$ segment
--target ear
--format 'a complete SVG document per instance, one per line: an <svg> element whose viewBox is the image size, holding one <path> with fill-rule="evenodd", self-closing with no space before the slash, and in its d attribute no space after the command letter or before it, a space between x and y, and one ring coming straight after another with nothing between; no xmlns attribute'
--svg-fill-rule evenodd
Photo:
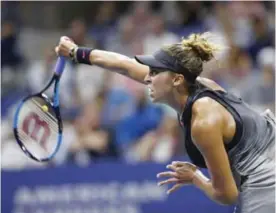
<svg viewBox="0 0 276 213"><path fill-rule="evenodd" d="M176 74L173 79L173 86L178 86L182 84L183 84L184 80L184 76L179 74Z"/></svg>

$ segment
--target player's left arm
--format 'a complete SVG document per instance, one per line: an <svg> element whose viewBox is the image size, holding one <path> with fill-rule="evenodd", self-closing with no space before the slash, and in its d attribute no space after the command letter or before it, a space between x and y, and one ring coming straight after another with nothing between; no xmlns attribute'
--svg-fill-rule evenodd
<svg viewBox="0 0 276 213"><path fill-rule="evenodd" d="M202 190L212 199L222 204L226 204L227 205L235 203L238 197L238 190L233 177L230 167L229 159L224 146L223 137L223 128L225 128L225 118L221 112L217 102L209 98L203 98L196 101L193 106L193 115L191 132L194 143L200 151L204 158L210 174L211 180L206 179L201 175L195 175L193 182L196 186Z"/></svg>

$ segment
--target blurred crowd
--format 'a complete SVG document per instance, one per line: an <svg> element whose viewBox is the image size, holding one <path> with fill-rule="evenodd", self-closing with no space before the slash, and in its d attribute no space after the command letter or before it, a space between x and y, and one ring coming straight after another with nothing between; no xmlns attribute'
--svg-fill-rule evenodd
<svg viewBox="0 0 276 213"><path fill-rule="evenodd" d="M2 168L18 168L52 166L60 166L68 164L87 165L100 160L124 161L130 163L145 161L166 162L173 158L184 156L185 152L182 132L179 126L176 113L170 108L163 105L151 104L144 86L118 74L106 71L96 66L88 66L68 62L61 80L61 108L64 125L63 142L62 147L51 165L37 164L23 155L13 137L12 130L12 121L15 106L24 95L41 90L43 85L49 80L56 57L53 46L41 50L44 54L43 60L36 60L28 59L24 54L25 50L18 48L20 30L14 20L7 15L2 21L1 40L1 59L2 91L1 95L2 131ZM213 79L226 89L240 96L257 110L262 111L268 108L275 113L275 2L232 2L175 2L168 1L164 2L136 2L128 3L128 9L123 13L118 13L117 2L100 2L93 20L87 20L83 17L73 17L65 33L80 46L87 46L117 52L132 57L138 54L150 54L163 45L179 42L181 38L193 33L209 31L221 36L229 48L216 60L208 64L204 68L203 76Z"/></svg>

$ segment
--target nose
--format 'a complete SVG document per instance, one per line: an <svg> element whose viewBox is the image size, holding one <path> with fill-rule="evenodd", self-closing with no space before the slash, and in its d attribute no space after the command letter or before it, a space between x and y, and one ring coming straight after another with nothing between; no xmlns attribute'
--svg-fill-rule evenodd
<svg viewBox="0 0 276 213"><path fill-rule="evenodd" d="M151 79L149 75L150 74L147 74L144 79L144 82L147 84L151 83Z"/></svg>

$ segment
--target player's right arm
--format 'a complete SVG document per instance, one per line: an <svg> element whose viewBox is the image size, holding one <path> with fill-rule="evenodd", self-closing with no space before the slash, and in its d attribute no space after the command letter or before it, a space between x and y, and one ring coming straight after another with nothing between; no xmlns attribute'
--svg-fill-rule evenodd
<svg viewBox="0 0 276 213"><path fill-rule="evenodd" d="M128 77L141 83L145 83L144 81L145 77L149 71L149 67L141 64L136 61L136 60L120 54L113 52L106 51L100 50L92 50L90 54L90 60L91 64L93 64L109 70L123 75Z"/></svg>
<svg viewBox="0 0 276 213"><path fill-rule="evenodd" d="M89 58L90 62L92 65L96 65L105 69L121 74L141 83L145 84L144 80L149 71L149 67L141 64L139 63L134 59L128 57L124 55L113 52L106 51L94 49L94 50L90 52ZM70 52L72 48L77 48L77 46L72 40L67 37L63 36L65 37L61 37L59 44L55 49L57 54L62 56L69 57L70 57Z"/></svg>

